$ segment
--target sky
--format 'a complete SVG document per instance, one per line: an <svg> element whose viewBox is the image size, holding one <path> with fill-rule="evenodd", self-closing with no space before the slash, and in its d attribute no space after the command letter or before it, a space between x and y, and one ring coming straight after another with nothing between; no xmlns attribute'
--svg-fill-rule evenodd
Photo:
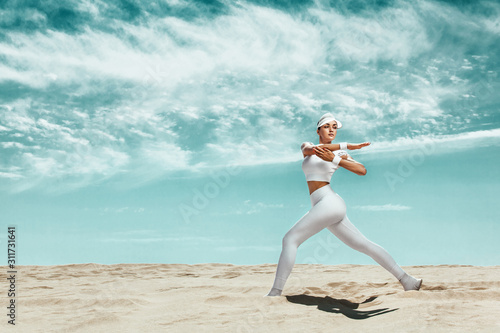
<svg viewBox="0 0 500 333"><path fill-rule="evenodd" d="M367 176L359 176L342 169L333 175L331 186L346 202L349 219L365 236L385 248L400 265L498 265L500 261L500 226L498 213L500 145L500 1L356 1L113 1L7 1L0 8L0 241L6 249L7 226L16 226L17 264L44 265L79 263L229 263L242 265L278 262L283 234L312 207L302 168L301 142L319 142L314 126L323 113L331 112L343 123L335 142L372 142L369 147L351 152L352 157L366 166ZM369 257L350 249L326 229L301 244L295 263L342 264L377 264Z"/></svg>

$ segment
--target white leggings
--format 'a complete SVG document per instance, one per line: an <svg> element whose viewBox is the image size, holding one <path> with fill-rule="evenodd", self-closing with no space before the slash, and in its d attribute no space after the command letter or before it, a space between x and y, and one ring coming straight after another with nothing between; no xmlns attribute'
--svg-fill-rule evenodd
<svg viewBox="0 0 500 333"><path fill-rule="evenodd" d="M279 260L273 287L277 289L283 290L285 283L291 272L294 265L298 247L306 240L326 227L337 237L343 242L354 249L368 255L397 278L399 281L405 274L388 252L383 248L367 239L349 220L346 214L346 206L344 201L328 184L314 191L310 196L312 207L284 236L282 244L282 251Z"/></svg>

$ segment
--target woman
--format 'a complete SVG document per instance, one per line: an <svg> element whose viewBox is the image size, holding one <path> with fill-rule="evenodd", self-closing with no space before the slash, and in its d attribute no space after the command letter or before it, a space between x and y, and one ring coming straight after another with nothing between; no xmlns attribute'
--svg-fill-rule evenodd
<svg viewBox="0 0 500 333"><path fill-rule="evenodd" d="M419 290L423 279L417 279L408 274L399 267L389 253L383 248L367 239L349 220L346 214L346 207L343 200L329 185L331 177L340 166L359 175L366 175L365 167L351 158L343 149L355 150L368 146L369 142L358 144L349 144L345 143L335 144L330 143L335 139L337 131L343 125L330 113L325 113L317 123L317 133L319 137L319 145L314 146L311 142L304 142L301 147L304 158L302 168L305 174L309 190L312 207L284 236L282 244L282 250L279 260L273 287L266 296L280 296L287 279L291 272L294 264L298 247L307 239L325 228L329 230L342 241L352 248L368 255L397 278L405 290Z"/></svg>

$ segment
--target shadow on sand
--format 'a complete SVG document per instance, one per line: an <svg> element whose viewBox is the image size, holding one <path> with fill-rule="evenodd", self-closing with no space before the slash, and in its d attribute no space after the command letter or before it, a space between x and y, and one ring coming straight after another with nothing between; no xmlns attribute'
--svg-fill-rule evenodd
<svg viewBox="0 0 500 333"><path fill-rule="evenodd" d="M334 313L340 313L351 319L367 319L374 316L384 314L398 310L398 308L392 309L384 308L365 311L355 310L362 304L369 303L375 300L378 296L373 296L360 303L354 303L344 299L336 299L328 296L320 297L302 294L300 295L290 295L286 297L289 302L310 306L312 305L317 306L318 310Z"/></svg>

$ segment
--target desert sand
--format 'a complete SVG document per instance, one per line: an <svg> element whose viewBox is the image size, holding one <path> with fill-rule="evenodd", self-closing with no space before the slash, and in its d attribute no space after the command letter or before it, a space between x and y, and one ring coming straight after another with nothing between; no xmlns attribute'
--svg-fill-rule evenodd
<svg viewBox="0 0 500 333"><path fill-rule="evenodd" d="M296 264L281 297L264 297L273 283L276 264L250 265L215 264L118 264L114 265L84 264L49 266L17 266L16 326L7 324L8 286L4 279L0 300L4 312L0 326L2 332L246 332L500 332L500 266L474 266L452 265L424 266L403 266L407 272L424 280L421 290L405 292L396 279L378 265L328 265Z"/></svg>

